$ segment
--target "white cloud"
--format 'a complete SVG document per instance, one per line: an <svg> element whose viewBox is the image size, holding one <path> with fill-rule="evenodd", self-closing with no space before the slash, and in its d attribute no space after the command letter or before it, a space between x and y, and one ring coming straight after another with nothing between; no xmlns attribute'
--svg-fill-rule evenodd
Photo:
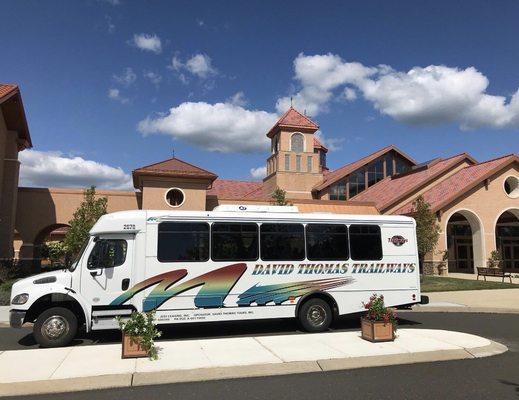
<svg viewBox="0 0 519 400"><path fill-rule="evenodd" d="M111 17L107 15L105 15L106 28L108 32L109 33L111 34L115 32L116 28L115 24L113 22Z"/></svg>
<svg viewBox="0 0 519 400"><path fill-rule="evenodd" d="M88 187L93 185L99 188L119 190L132 190L133 187L130 175L124 172L121 168L117 168L80 157L65 156L60 152L47 152L31 150L26 150L18 154L21 162L20 173L20 186L45 187Z"/></svg>
<svg viewBox="0 0 519 400"><path fill-rule="evenodd" d="M327 147L329 151L336 151L342 149L342 145L345 140L345 138L331 138L325 137L325 135L321 132L323 131L318 130L315 134L315 135L323 145Z"/></svg>
<svg viewBox="0 0 519 400"><path fill-rule="evenodd" d="M122 96L120 90L116 88L110 88L108 91L108 97L112 100L120 102L121 104L125 104L129 103L129 98Z"/></svg>
<svg viewBox="0 0 519 400"><path fill-rule="evenodd" d="M217 73L216 69L212 65L211 59L208 55L202 54L196 54L186 61L185 67L188 71L197 76L204 79Z"/></svg>
<svg viewBox="0 0 519 400"><path fill-rule="evenodd" d="M167 114L147 118L139 122L138 127L139 131L146 135L155 133L168 135L207 150L226 153L237 152L267 151L269 142L265 133L271 128L278 118L277 114L256 110L249 110L237 105L228 102L211 104L204 102L184 102L178 106L171 108Z"/></svg>
<svg viewBox="0 0 519 400"><path fill-rule="evenodd" d="M157 86L161 83L162 79L162 76L159 74L155 72L151 71L144 71L143 74L144 78L148 80L153 84Z"/></svg>
<svg viewBox="0 0 519 400"><path fill-rule="evenodd" d="M114 81L124 86L128 87L132 85L136 80L137 79L137 75L136 75L131 67L128 67L124 69L122 73L118 75L114 74L113 77Z"/></svg>
<svg viewBox="0 0 519 400"><path fill-rule="evenodd" d="M217 75L218 73L217 69L212 65L212 60L208 55L199 53L194 55L188 59L184 63L177 55L173 56L172 61L170 68L178 72L184 70L202 79L206 79L213 76Z"/></svg>
<svg viewBox="0 0 519 400"><path fill-rule="evenodd" d="M162 46L161 39L157 35L153 34L154 35L148 34L143 33L141 34L134 34L133 39L133 44L138 48L144 51L148 51L152 52L159 55L162 51Z"/></svg>
<svg viewBox="0 0 519 400"><path fill-rule="evenodd" d="M295 58L294 63L295 79L302 85L302 89L292 96L288 96L278 99L276 106L277 111L280 113L284 112L290 105L290 97L292 97L294 107L306 111L308 115L315 116L321 112L326 111L326 106L333 96L333 90L342 85L351 84L362 81L377 71L375 68L366 67L359 63L355 62L345 62L337 55L330 54L307 56L302 53Z"/></svg>
<svg viewBox="0 0 519 400"><path fill-rule="evenodd" d="M227 102L232 104L235 105L243 107L248 103L243 92L241 90L230 97L227 101Z"/></svg>
<svg viewBox="0 0 519 400"><path fill-rule="evenodd" d="M348 101L353 101L357 99L357 95L355 90L349 87L346 87L343 92L343 94L344 98Z"/></svg>
<svg viewBox="0 0 519 400"><path fill-rule="evenodd" d="M251 177L255 180L262 180L266 175L266 166L261 166L259 167L250 169L250 173Z"/></svg>
<svg viewBox="0 0 519 400"><path fill-rule="evenodd" d="M300 86L300 90L293 95L294 107L301 109L306 109L308 114L314 116L326 110L329 102L336 96L336 90L343 88L339 95L349 101L355 101L358 92L381 113L401 122L412 125L433 125L449 123L456 123L463 129L473 129L482 127L519 129L519 90L509 98L486 93L489 83L488 78L474 67L460 68L435 65L424 67L414 67L407 71L397 71L387 65L372 67L356 62L346 62L337 55L329 54L307 56L300 53L294 61L294 78ZM276 105L278 112L284 112L290 104L290 96L279 98Z"/></svg>
<svg viewBox="0 0 519 400"><path fill-rule="evenodd" d="M119 0L97 0L100 1L104 2L113 6L117 6L121 4L121 1Z"/></svg>

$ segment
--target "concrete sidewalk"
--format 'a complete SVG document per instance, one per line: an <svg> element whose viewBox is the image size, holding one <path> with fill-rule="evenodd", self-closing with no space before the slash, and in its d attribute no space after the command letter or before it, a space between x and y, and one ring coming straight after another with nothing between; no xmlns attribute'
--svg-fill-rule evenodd
<svg viewBox="0 0 519 400"><path fill-rule="evenodd" d="M0 323L9 323L9 312L10 306L0 306Z"/></svg>
<svg viewBox="0 0 519 400"><path fill-rule="evenodd" d="M484 338L464 333L440 330L416 329L399 329L395 342L373 343L362 340L359 332L345 332L215 339L160 342L160 358L156 362L145 359L121 359L121 344L62 348L7 351L0 354L0 395L16 395L70 391L191 381L325 371L397 364L483 357L502 353L508 349L504 346Z"/></svg>
<svg viewBox="0 0 519 400"><path fill-rule="evenodd" d="M417 305L413 307L413 311L441 311L464 312L484 312L507 313L519 313L519 289L494 289L490 290L478 290L456 291L440 292L422 293L429 297L430 304L425 305Z"/></svg>

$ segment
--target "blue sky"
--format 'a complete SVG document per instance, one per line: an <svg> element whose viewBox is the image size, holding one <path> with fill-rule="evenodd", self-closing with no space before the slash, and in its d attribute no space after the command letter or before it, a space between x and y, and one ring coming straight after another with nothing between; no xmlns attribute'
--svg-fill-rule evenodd
<svg viewBox="0 0 519 400"><path fill-rule="evenodd" d="M22 184L37 186L83 186L92 183L104 188L128 188L130 170L175 155L218 174L222 178L251 179L251 169L263 166L268 153L264 136L268 127L293 96L296 107L306 110L321 127L321 135L330 148L328 163L333 169L392 143L420 161L467 151L480 161L519 150L519 89L518 1L429 2L415 1L318 2L310 1L262 1L232 2L95 0L75 1L2 1L1 46L0 81L20 84L34 146L33 152L22 152Z"/></svg>

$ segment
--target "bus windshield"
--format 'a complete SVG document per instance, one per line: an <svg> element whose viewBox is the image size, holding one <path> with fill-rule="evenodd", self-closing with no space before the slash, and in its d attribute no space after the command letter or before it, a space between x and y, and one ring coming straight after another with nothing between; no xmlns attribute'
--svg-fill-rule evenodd
<svg viewBox="0 0 519 400"><path fill-rule="evenodd" d="M84 252L89 242L90 238L87 238L82 245L80 250L68 268L69 271L72 272L75 270L80 260L82 255Z"/></svg>

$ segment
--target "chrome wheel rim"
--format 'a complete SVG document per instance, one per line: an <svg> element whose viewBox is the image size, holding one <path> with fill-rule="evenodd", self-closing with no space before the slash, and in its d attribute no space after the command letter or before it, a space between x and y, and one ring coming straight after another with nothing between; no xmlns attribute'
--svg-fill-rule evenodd
<svg viewBox="0 0 519 400"><path fill-rule="evenodd" d="M325 323L326 319L326 311L322 306L318 305L313 305L308 309L307 316L308 319L311 324L316 327L321 326Z"/></svg>
<svg viewBox="0 0 519 400"><path fill-rule="evenodd" d="M69 332L70 328L68 321L63 317L58 315L54 315L49 317L43 322L41 330L42 335L46 338L50 340L57 340L63 337Z"/></svg>

